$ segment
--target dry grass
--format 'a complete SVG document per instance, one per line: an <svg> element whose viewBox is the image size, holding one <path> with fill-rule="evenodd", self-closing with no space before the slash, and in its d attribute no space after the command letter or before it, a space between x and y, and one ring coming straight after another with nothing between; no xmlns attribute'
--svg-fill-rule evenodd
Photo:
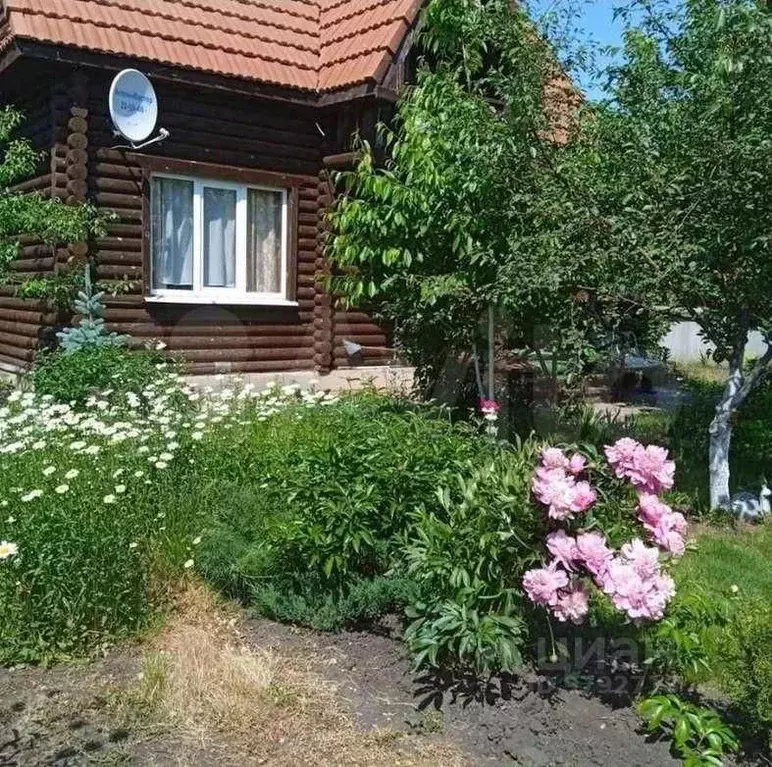
<svg viewBox="0 0 772 767"><path fill-rule="evenodd" d="M247 647L240 634L238 614L217 603L209 591L199 586L191 586L183 595L181 607L165 631L154 640L145 657L141 682L134 699L190 746L192 765L204 750L222 764L325 765L458 765L469 763L453 748L392 731L359 732L340 706L334 685L301 666L298 660Z"/></svg>

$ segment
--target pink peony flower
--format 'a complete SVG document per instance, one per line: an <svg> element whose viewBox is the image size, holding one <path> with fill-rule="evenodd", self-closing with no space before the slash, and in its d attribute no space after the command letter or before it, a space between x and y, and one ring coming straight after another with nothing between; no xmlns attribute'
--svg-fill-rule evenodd
<svg viewBox="0 0 772 767"><path fill-rule="evenodd" d="M639 519L647 529L653 529L658 525L663 516L666 516L672 513L672 509L655 495L647 493L643 493L639 495Z"/></svg>
<svg viewBox="0 0 772 767"><path fill-rule="evenodd" d="M633 464L626 474L634 485L643 491L656 494L666 489L672 488L674 483L675 463L668 459L668 451L664 448L653 445L645 447L639 446L634 453Z"/></svg>
<svg viewBox="0 0 772 767"><path fill-rule="evenodd" d="M678 557L682 556L685 551L685 541L682 532L678 531L683 528L682 521L685 526L685 521L683 517L680 513L674 512L662 517L657 525L651 531L653 540L661 549Z"/></svg>
<svg viewBox="0 0 772 767"><path fill-rule="evenodd" d="M523 585L530 600L536 604L544 606L551 606L557 604L559 597L557 592L568 585L568 576L564 571L558 568L558 563L554 561L547 566L527 571L523 578Z"/></svg>
<svg viewBox="0 0 772 767"><path fill-rule="evenodd" d="M541 456L542 460L542 464L545 468L552 469L565 469L569 467L569 460L563 451L557 448L550 447L542 450Z"/></svg>
<svg viewBox="0 0 772 767"><path fill-rule="evenodd" d="M547 548L554 558L558 562L567 570L572 571L578 552L575 538L566 534L564 530L559 530L548 535L546 541Z"/></svg>
<svg viewBox="0 0 772 767"><path fill-rule="evenodd" d="M571 511L579 513L584 512L597 501L597 495L588 482L583 481L576 484L574 488L574 495L571 504Z"/></svg>
<svg viewBox="0 0 772 767"><path fill-rule="evenodd" d="M580 454L577 453L572 456L569 462L568 469L574 476L582 473L587 468L588 462L586 458Z"/></svg>
<svg viewBox="0 0 772 767"><path fill-rule="evenodd" d="M490 399L480 398L479 404L481 412L485 415L496 415L500 412L501 406L497 401Z"/></svg>
<svg viewBox="0 0 772 767"><path fill-rule="evenodd" d="M637 622L644 620L658 620L662 618L669 601L676 591L671 577L658 570L648 577L642 577L636 566L617 556L609 566L603 580L602 587L605 593L609 595L615 607Z"/></svg>
<svg viewBox="0 0 772 767"><path fill-rule="evenodd" d="M560 592L557 603L553 605L551 609L556 618L562 622L571 622L578 625L584 621L589 610L589 594L584 586L580 584Z"/></svg>
<svg viewBox="0 0 772 767"><path fill-rule="evenodd" d="M597 499L596 493L587 482L577 483L572 475L568 474L564 468L556 468L538 467L532 486L534 494L539 501L548 507L548 514L550 518L562 521L572 518L574 514L586 511Z"/></svg>
<svg viewBox="0 0 772 767"><path fill-rule="evenodd" d="M631 438L622 438L613 445L604 448L607 457L617 477L629 479L633 485L645 493L656 494L672 487L674 482L675 463L668 459L668 453L666 449L655 445L644 446Z"/></svg>
<svg viewBox="0 0 772 767"><path fill-rule="evenodd" d="M604 446L604 451L610 464L615 471L617 477L622 478L626 477L628 472L632 469L636 450L641 447L640 443L630 438L621 438L613 446Z"/></svg>
<svg viewBox="0 0 772 767"><path fill-rule="evenodd" d="M634 569L639 576L644 579L652 577L659 572L659 551L655 548L646 546L639 538L634 540L622 546L621 552L623 557Z"/></svg>
<svg viewBox="0 0 772 767"><path fill-rule="evenodd" d="M609 563L613 558L613 551L607 546L605 536L597 532L586 532L578 535L576 539L577 552L575 560L584 564L588 571L598 578L603 578Z"/></svg>

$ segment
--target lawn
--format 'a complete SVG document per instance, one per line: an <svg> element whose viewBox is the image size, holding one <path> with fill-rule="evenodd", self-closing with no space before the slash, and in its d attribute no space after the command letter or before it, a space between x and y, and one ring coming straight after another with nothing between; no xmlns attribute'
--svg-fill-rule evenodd
<svg viewBox="0 0 772 767"><path fill-rule="evenodd" d="M772 603L772 522L755 527L745 526L740 528L728 527L722 528L700 527L697 531L697 544L695 550L687 553L677 571L677 581L685 586L696 583L707 592L718 597L725 597L731 593L733 586L739 587L740 598L757 599Z"/></svg>

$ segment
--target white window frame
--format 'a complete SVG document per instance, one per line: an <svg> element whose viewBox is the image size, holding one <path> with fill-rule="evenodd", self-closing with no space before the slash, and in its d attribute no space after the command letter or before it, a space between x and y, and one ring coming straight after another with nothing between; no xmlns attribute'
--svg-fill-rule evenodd
<svg viewBox="0 0 772 767"><path fill-rule="evenodd" d="M297 306L297 302L287 299L288 278L289 218L290 190L286 188L247 183L236 183L218 179L163 172L153 172L150 179L149 191L151 198L148 208L152 211L152 199L153 179L162 178L193 183L193 290L154 288L153 228L152 220L147 222L150 233L150 244L147 262L150 273L150 294L145 300L149 302L162 303ZM250 189L282 193L282 227L280 291L275 293L247 292L247 251L248 217L247 196ZM222 189L235 191L237 195L236 214L236 276L234 288L210 287L204 286L204 188Z"/></svg>

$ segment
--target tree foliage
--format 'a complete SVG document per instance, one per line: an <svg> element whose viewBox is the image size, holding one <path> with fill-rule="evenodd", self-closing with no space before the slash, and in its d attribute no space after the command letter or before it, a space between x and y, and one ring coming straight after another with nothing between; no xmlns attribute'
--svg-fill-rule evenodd
<svg viewBox="0 0 772 767"><path fill-rule="evenodd" d="M81 241L102 231L102 220L91 205L68 206L57 198L48 198L38 193L25 193L13 190L13 186L36 174L42 158L41 153L37 152L29 140L16 135L24 119L22 113L10 106L0 109L0 279L5 279L10 263L19 256L18 236L30 235L53 247L57 244Z"/></svg>
<svg viewBox="0 0 772 767"><path fill-rule="evenodd" d="M609 71L610 101L594 110L575 146L576 165L587 184L587 198L597 210L607 262L605 291L622 293L671 315L696 321L704 337L716 346L715 359L730 361L730 378L711 428L712 504L727 504L729 493L728 455L732 416L772 363L772 269L770 258L772 227L772 17L765 3L748 0L688 0L675 8L654 0L634 0L627 8L643 12L642 21L627 30L622 63ZM767 338L767 352L748 368L743 355L749 332L757 329Z"/></svg>
<svg viewBox="0 0 772 767"><path fill-rule="evenodd" d="M594 251L566 252L563 243L580 233L584 202L572 195L570 176L574 168L567 153L568 132L578 98L559 68L552 50L539 38L526 12L505 0L431 0L426 8L420 40L422 55L416 83L400 100L395 125L380 128L387 158L380 165L371 146L361 142L362 157L355 172L344 175L331 220L334 233L328 254L343 274L333 279L333 287L350 302L374 301L396 326L398 343L428 380L437 373L449 354L469 350L479 335L480 318L494 305L514 346L557 349L581 367L588 335L598 335L608 317L630 314L615 296L609 305L600 305L585 290L596 270Z"/></svg>

